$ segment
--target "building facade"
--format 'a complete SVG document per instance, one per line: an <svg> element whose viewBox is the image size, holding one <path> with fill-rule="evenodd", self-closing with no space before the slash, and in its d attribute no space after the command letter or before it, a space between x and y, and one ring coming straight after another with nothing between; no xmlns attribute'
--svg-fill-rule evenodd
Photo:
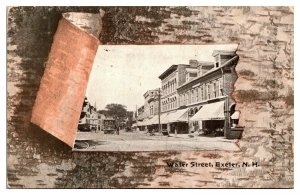
<svg viewBox="0 0 300 195"><path fill-rule="evenodd" d="M149 90L143 95L145 100L144 107L144 117L146 118L152 116L156 114L158 114L158 103L159 105L158 99L158 95L160 90L158 87L157 89Z"/></svg>
<svg viewBox="0 0 300 195"><path fill-rule="evenodd" d="M235 111L235 103L230 95L233 90L233 84L237 77L234 69L238 61L238 57L235 52L225 51L214 51L212 55L214 56L215 60L214 62L198 62L197 71L197 77L192 79L187 78L185 83L177 88L179 99L179 108L183 107L188 109L188 125L189 131L202 131L208 133L215 132L216 130L224 133L225 128L224 125L230 126L233 121L229 118ZM216 112L215 116L211 116L209 112ZM225 115L229 112L228 116ZM224 112L219 114L218 112Z"/></svg>
<svg viewBox="0 0 300 195"><path fill-rule="evenodd" d="M149 90L145 92L143 96L144 98L144 105L143 105L137 109L137 117L136 126L140 126L141 130L145 130L145 127L151 124L147 122L151 121L149 120L153 118L153 123L158 124L158 120L154 120L158 118L159 108L159 100L160 88L156 88L158 89Z"/></svg>
<svg viewBox="0 0 300 195"><path fill-rule="evenodd" d="M235 104L230 95L233 90L233 84L237 77L235 71L235 67L238 61L238 57L234 51L227 51L215 50L212 54L214 61L206 61L190 60L188 64L179 64L171 66L159 76L161 83L161 91L157 93L161 98L150 98L152 90L147 91L144 95L145 103L138 111L141 111L139 120L142 121L138 126L145 127L152 127L156 125L161 124L162 129L172 133L179 133L204 132L206 135L212 133L226 136L225 130L230 129L230 125L237 123L239 114L235 112ZM156 107L158 99L161 99L161 112L158 114Z"/></svg>
<svg viewBox="0 0 300 195"><path fill-rule="evenodd" d="M178 93L177 89L180 85L184 83L186 78L186 74L185 74L187 67L191 66L187 64L179 64L177 65L173 65L171 66L164 72L159 76L159 79L161 79L161 112L163 113L178 109Z"/></svg>
<svg viewBox="0 0 300 195"><path fill-rule="evenodd" d="M85 98L83 104L81 113L78 125L78 130L81 131L101 131L103 128L103 121L105 118L105 116L104 115L97 112L96 106L92 106L86 97Z"/></svg>

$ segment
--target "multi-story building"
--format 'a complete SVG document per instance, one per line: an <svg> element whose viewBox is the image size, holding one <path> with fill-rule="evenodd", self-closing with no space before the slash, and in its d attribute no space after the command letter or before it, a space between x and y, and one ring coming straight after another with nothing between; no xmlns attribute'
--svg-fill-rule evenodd
<svg viewBox="0 0 300 195"><path fill-rule="evenodd" d="M149 124L150 125L150 119L154 119L153 120L151 123L151 125L155 125L158 124L158 119L157 121L159 109L159 97L160 89L159 88L155 89L146 91L144 95L143 95L145 100L144 105L138 108L137 113L138 113L137 120L137 124L144 124L138 126L145 126ZM141 128L141 130L144 130L144 128Z"/></svg>
<svg viewBox="0 0 300 195"><path fill-rule="evenodd" d="M102 130L103 125L103 121L105 117L104 115L98 113L96 107L91 105L86 97L85 97L78 125L78 130L81 131L98 131Z"/></svg>
<svg viewBox="0 0 300 195"><path fill-rule="evenodd" d="M161 79L162 90L161 93L161 109L162 113L168 112L174 110L178 108L178 94L177 90L178 86L179 86L185 82L186 78L186 71L190 71L186 69L191 66L194 67L194 63L193 65L183 64L179 64L177 65L173 65L171 66L164 72L159 76L159 79ZM194 76L192 72L191 77Z"/></svg>
<svg viewBox="0 0 300 195"><path fill-rule="evenodd" d="M234 69L238 61L238 56L233 51L214 51L212 55L216 58L214 62L198 62L198 66L194 69L197 70L197 77L189 80L187 76L185 83L178 87L177 89L179 96L179 107L183 107L188 108L188 115L189 130L194 131L198 129L209 132L216 129L224 129L224 123L226 122L225 117L227 111L233 114L235 110L235 104L230 95L233 90L233 83L237 78L237 76Z"/></svg>
<svg viewBox="0 0 300 195"><path fill-rule="evenodd" d="M212 55L216 59L212 62L204 61L190 60L188 64L180 64L171 66L158 77L161 79L161 115L156 115L151 106L151 99L147 91L144 95L147 103L144 104L144 123L141 123L141 126L151 126L157 124L158 118L163 129L167 129L168 132L181 133L187 133L197 131L202 131L207 133L220 132L224 135L226 130L232 122L236 122L239 120L231 120L235 111L235 104L230 95L233 90L233 83L237 77L234 69L238 61L238 57L234 51L227 51L215 50ZM146 119L154 113L154 117L149 120Z"/></svg>
<svg viewBox="0 0 300 195"><path fill-rule="evenodd" d="M143 95L145 100L144 107L144 117L146 118L153 115L158 114L158 96L160 89L152 89L154 90L149 90Z"/></svg>
<svg viewBox="0 0 300 195"><path fill-rule="evenodd" d="M137 120L140 121L141 121L145 118L144 115L145 111L144 113L144 105L143 105L137 109Z"/></svg>

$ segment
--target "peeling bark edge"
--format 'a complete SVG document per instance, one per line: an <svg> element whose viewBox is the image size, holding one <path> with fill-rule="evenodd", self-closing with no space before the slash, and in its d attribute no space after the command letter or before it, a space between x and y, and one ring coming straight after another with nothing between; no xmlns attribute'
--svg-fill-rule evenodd
<svg viewBox="0 0 300 195"><path fill-rule="evenodd" d="M61 19L54 37L45 71L41 81L39 90L36 98L31 117L31 122L65 143L71 147L74 146L78 122L81 110L82 104L85 94L89 77L97 50L100 41L96 37L101 25L94 27L95 14L73 13L65 13ZM85 16L89 19L83 22L76 18ZM67 20L72 17L73 21Z"/></svg>

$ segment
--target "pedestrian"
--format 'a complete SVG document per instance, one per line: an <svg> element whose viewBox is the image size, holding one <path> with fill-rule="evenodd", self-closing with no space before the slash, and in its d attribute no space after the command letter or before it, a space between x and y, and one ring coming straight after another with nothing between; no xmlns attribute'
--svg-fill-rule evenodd
<svg viewBox="0 0 300 195"><path fill-rule="evenodd" d="M121 127L117 127L117 135L119 135L119 128Z"/></svg>
<svg viewBox="0 0 300 195"><path fill-rule="evenodd" d="M145 129L146 135L148 133L148 129L146 125Z"/></svg>
<svg viewBox="0 0 300 195"><path fill-rule="evenodd" d="M115 124L115 134L119 135L119 126L118 128L117 124Z"/></svg>

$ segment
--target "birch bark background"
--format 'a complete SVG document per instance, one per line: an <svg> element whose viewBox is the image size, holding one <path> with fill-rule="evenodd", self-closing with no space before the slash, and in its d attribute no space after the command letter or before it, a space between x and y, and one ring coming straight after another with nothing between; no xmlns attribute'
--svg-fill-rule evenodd
<svg viewBox="0 0 300 195"><path fill-rule="evenodd" d="M30 123L31 112L53 39L61 14L68 11L98 13L99 7L15 7L8 10L7 70L8 74L8 127L7 131L8 161L8 188L114 188L153 187L179 187L212 188L217 187L293 188L294 168L293 151L294 133L293 120L294 101L293 72L294 18L293 8L285 7L104 7L103 30L99 37L101 44L200 44L239 43L238 54L240 59L236 69L239 77L235 83L235 90L233 94L237 102L237 109L241 111L241 122L246 127L242 138L239 143L242 152L203 151L199 152L141 152L137 153L97 152L90 153L72 152L67 146ZM202 169L186 168L168 168L165 162L174 160L187 161L246 161L256 160L262 165L258 168L219 169L213 168Z"/></svg>

